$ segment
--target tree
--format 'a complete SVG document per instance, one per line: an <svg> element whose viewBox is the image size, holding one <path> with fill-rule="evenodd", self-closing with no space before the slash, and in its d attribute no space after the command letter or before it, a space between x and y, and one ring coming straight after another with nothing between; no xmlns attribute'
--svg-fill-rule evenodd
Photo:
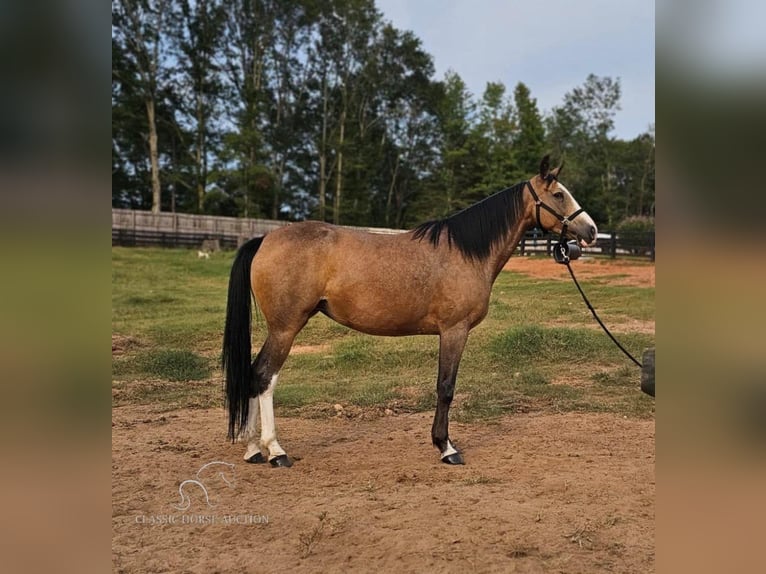
<svg viewBox="0 0 766 574"><path fill-rule="evenodd" d="M276 220L279 216L284 198L283 189L290 176L289 172L297 167L296 161L306 144L304 119L306 115L308 72L305 62L316 19L313 9L302 2L277 2L271 7L274 18L272 41L266 52L266 61L269 83L267 94L269 103L267 119L262 130L268 144L269 166L273 176L273 183L269 217Z"/></svg>
<svg viewBox="0 0 766 574"><path fill-rule="evenodd" d="M137 209L151 209L153 202L152 184L153 180L150 140L148 131L145 99L138 72L133 61L125 57L121 45L113 39L112 54L112 201L114 207L129 207ZM154 113L157 165L160 170L156 177L160 182L161 209L184 210L195 205L187 200L186 191L191 189L188 182L190 173L185 140L190 140L189 134L177 123L174 111L178 107L173 91L167 85L157 91Z"/></svg>
<svg viewBox="0 0 766 574"><path fill-rule="evenodd" d="M529 88L523 83L519 81L514 90L514 100L517 116L518 127L513 139L515 163L517 170L512 179L517 180L523 179L537 172L540 160L545 152L545 131L542 119L538 110L536 100L531 97Z"/></svg>
<svg viewBox="0 0 766 574"><path fill-rule="evenodd" d="M221 50L225 12L220 0L178 0L179 4L176 25L173 31L174 54L178 62L176 69L179 98L179 111L183 116L183 121L191 126L194 136L190 150L194 168L194 188L196 196L196 211L203 212L209 173L208 163L220 139L218 131L211 124L211 119L220 109L220 100L223 89L219 72L219 54Z"/></svg>
<svg viewBox="0 0 766 574"><path fill-rule="evenodd" d="M152 212L159 212L161 208L161 192L157 121L158 94L166 78L165 61L165 28L171 4L170 0L113 0L112 9L112 35L120 51L120 56L135 72L135 89L142 99L145 107L148 136L152 194Z"/></svg>
<svg viewBox="0 0 766 574"><path fill-rule="evenodd" d="M511 96L502 82L489 82L480 98L474 98L460 77L450 70L441 81L434 81L433 61L416 36L384 22L371 0L112 0L112 205L300 220L310 217L346 224L403 227L427 219L445 216L535 172L540 158L547 150L566 160L566 181L599 224L612 225L628 216L654 213L654 132L624 142L613 137L614 116L620 105L620 80L590 75L543 119L525 83L517 83Z"/></svg>
<svg viewBox="0 0 766 574"><path fill-rule="evenodd" d="M654 137L651 130L629 141L617 140L613 142L613 149L612 156L614 168L614 201L615 219L620 220L636 216L653 216L655 170L654 165Z"/></svg>
<svg viewBox="0 0 766 574"><path fill-rule="evenodd" d="M224 148L223 157L235 175L228 179L240 198L241 212L245 217L256 217L265 216L269 213L268 204L272 196L272 184L264 185L264 181L272 177L265 166L266 154L266 144L262 129L268 109L267 47L271 45L274 32L273 2L265 0L223 0L223 6L227 17L224 30L227 41L224 47L225 99L228 103L224 110L234 128L223 135Z"/></svg>
<svg viewBox="0 0 766 574"><path fill-rule="evenodd" d="M618 218L618 211L615 199L614 145L610 134L614 126L614 115L620 108L620 81L607 77L601 78L590 74L583 85L565 94L562 106L554 108L548 120L549 143L559 157L567 159L567 181L571 183L582 204L588 206L589 211L597 222L613 226Z"/></svg>
<svg viewBox="0 0 766 574"><path fill-rule="evenodd" d="M434 71L432 59L422 48L420 41L410 32L401 32L389 25L385 25L376 52L375 69L370 94L376 94L379 105L375 118L382 120L379 124L381 140L377 150L385 168L379 175L381 186L379 197L385 196L382 223L387 226L402 227L404 223L405 214L412 201L422 190L421 182L426 174L433 172L436 158L437 132L436 109L442 92L430 79Z"/></svg>
<svg viewBox="0 0 766 574"><path fill-rule="evenodd" d="M474 130L474 138L481 174L481 182L477 189L471 190L476 197L484 197L507 186L517 171L514 159L514 140L516 129L516 121L512 104L506 96L503 83L488 82L479 105L478 122Z"/></svg>
<svg viewBox="0 0 766 574"><path fill-rule="evenodd" d="M423 192L417 200L413 210L414 220L430 219L445 216L472 203L470 191L480 185L481 175L477 165L479 159L472 134L476 105L465 83L458 74L451 70L446 73L443 81L438 86L438 99L436 103L436 137L435 146L438 151L437 164L431 174L427 174Z"/></svg>
<svg viewBox="0 0 766 574"><path fill-rule="evenodd" d="M146 140L141 136L145 132L146 114L143 98L137 89L138 73L131 60L125 57L121 46L113 37L112 43L112 207L140 208L146 205L151 206L151 194L147 197L144 191L151 188L148 173L148 155L145 144Z"/></svg>

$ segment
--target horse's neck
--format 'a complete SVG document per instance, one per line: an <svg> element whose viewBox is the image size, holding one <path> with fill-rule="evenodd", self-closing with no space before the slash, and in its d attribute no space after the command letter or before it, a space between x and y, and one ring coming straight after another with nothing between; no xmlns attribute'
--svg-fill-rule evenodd
<svg viewBox="0 0 766 574"><path fill-rule="evenodd" d="M488 259L489 269L493 282L511 257L522 238L531 225L526 219L522 219L519 223L509 230L502 242L498 243L497 247L493 250Z"/></svg>

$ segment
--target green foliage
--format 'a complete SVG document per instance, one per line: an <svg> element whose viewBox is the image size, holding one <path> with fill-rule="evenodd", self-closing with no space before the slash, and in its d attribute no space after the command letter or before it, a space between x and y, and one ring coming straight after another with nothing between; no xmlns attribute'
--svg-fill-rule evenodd
<svg viewBox="0 0 766 574"><path fill-rule="evenodd" d="M648 254L650 250L646 248L647 243L647 235L654 233L654 218L645 216L633 216L625 219L617 226L617 246L622 249L627 249L632 253L638 255Z"/></svg>
<svg viewBox="0 0 766 574"><path fill-rule="evenodd" d="M513 179L522 179L537 172L540 160L545 153L545 129L535 99L531 97L529 88L523 83L519 82L514 91L514 102L518 118L518 129L514 136L514 146L516 174Z"/></svg>
<svg viewBox="0 0 766 574"><path fill-rule="evenodd" d="M544 152L567 160L563 180L600 225L610 226L630 215L654 215L654 130L627 142L612 137L615 113L620 109L620 79L591 75L564 96L562 104L543 116L527 85L517 82L511 95L503 83L490 81L482 94L470 94L465 83L453 70L437 80L433 60L417 37L384 21L373 0L292 0L211 0L202 3L185 0L113 1L112 72L112 206L145 209L152 207L153 163L157 163L161 210L297 220L312 218L359 226L410 227L424 220L446 216L490 194L533 175ZM157 135L157 162L150 161L148 141L150 101Z"/></svg>
<svg viewBox="0 0 766 574"><path fill-rule="evenodd" d="M204 194L203 205L203 212L210 215L229 216L236 216L237 212L237 206L234 199L220 189L214 189Z"/></svg>
<svg viewBox="0 0 766 574"><path fill-rule="evenodd" d="M580 202L594 218L598 225L610 229L626 216L652 213L654 202L654 136L651 131L629 142L612 138L615 115L620 108L621 85L619 80L590 74L582 86L576 87L565 95L563 105L554 108L546 121L548 145L557 157L566 158L566 167L562 177Z"/></svg>
<svg viewBox="0 0 766 574"><path fill-rule="evenodd" d="M630 216L620 222L617 227L618 234L633 233L641 233L654 232L654 218L646 216Z"/></svg>

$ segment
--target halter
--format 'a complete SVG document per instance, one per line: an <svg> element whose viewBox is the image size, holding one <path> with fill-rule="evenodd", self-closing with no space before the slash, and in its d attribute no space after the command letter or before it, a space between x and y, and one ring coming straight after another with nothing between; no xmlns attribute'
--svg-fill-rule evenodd
<svg viewBox="0 0 766 574"><path fill-rule="evenodd" d="M540 215L540 211L541 207L550 213L562 223L562 229L560 234L563 242L565 239L569 224L585 210L580 208L568 216L563 216L546 204L540 200L532 185L530 180L527 180L526 184L535 202L536 208L536 214L537 226L545 232L550 232L541 224ZM549 174L546 179L549 183L553 180L558 181L556 177L551 174Z"/></svg>
<svg viewBox="0 0 766 574"><path fill-rule="evenodd" d="M576 286L592 315L610 338L623 353L639 367L643 368L642 364L626 350L612 334L601 320L580 286L570 265L570 259L575 259L579 257L579 246L574 242L568 244L566 238L568 226L584 209L580 208L568 216L563 216L546 204L542 202L532 186L531 181L527 180L526 184L535 202L537 226L545 232L549 232L542 225L540 219L540 211L541 207L556 217L562 224L560 239L555 248L554 257L557 263L565 264ZM558 181L554 175L550 174L545 179L549 183L554 180ZM576 255L571 252L574 247Z"/></svg>

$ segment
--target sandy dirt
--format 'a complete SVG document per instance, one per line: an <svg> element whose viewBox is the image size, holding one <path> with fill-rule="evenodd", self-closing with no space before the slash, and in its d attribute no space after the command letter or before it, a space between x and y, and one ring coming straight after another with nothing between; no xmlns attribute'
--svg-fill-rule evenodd
<svg viewBox="0 0 766 574"><path fill-rule="evenodd" d="M225 414L222 409L165 411L158 406L121 406L113 409L112 483L113 571L122 573L177 572L488 572L645 573L654 571L655 421L637 420L613 414L537 413L510 415L495 422L451 423L450 434L465 456L466 466L454 467L441 464L430 442L431 413L381 415L378 411L326 418L290 418L277 415L280 443L297 462L290 470L243 462L244 445L225 441ZM582 277L608 276L611 282L645 286L654 285L654 265L579 260L575 271ZM568 280L567 270L544 259L513 258L506 268L532 276ZM113 353L120 353L133 342L113 340Z"/></svg>
<svg viewBox="0 0 766 574"><path fill-rule="evenodd" d="M571 263L573 270L578 279L599 279L608 280L610 285L628 285L646 287L655 287L655 265L646 259L638 259L634 260L620 259L614 260L602 258L592 258L585 256ZM515 256L510 259L503 270L521 273L533 277L572 281L566 266L552 263L551 258L543 257L527 257Z"/></svg>
<svg viewBox="0 0 766 574"><path fill-rule="evenodd" d="M280 443L297 461L290 470L242 462L243 445L226 443L222 410L196 410L160 413L146 407L119 407L113 411L113 569L117 572L461 572L652 572L654 567L654 421L632 420L605 414L536 414L510 416L492 424L451 424L451 434L465 455L465 467L442 465L430 444L430 413L385 416L372 420L279 418ZM180 483L195 478L203 465L217 460L234 466L213 465L199 473L212 507L196 484L187 483L183 489L190 507L181 511ZM231 487L217 474L222 470Z"/></svg>

